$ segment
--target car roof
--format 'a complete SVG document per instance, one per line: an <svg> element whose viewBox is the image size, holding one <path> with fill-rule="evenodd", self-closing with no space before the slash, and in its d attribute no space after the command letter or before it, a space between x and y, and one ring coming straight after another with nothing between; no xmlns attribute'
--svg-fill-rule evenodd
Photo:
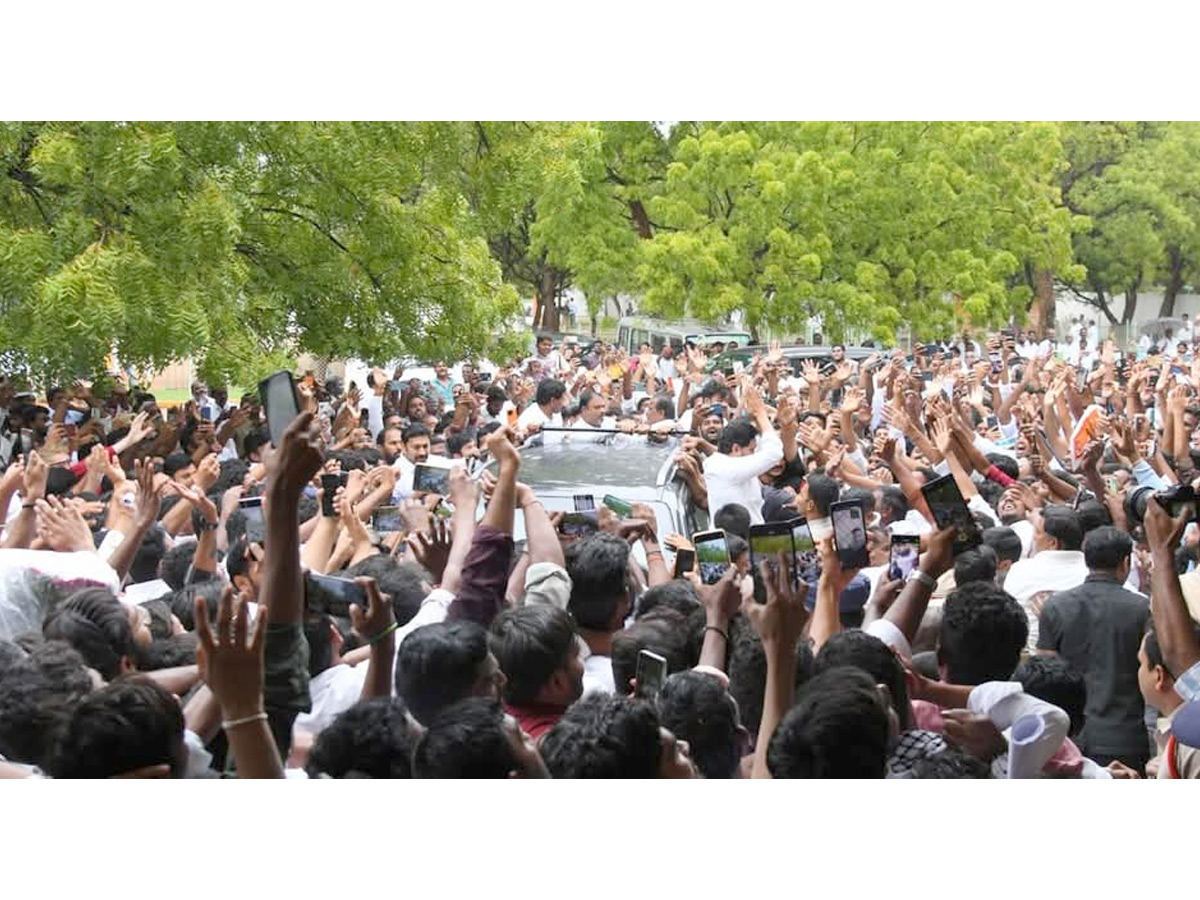
<svg viewBox="0 0 1200 900"><path fill-rule="evenodd" d="M748 362L757 352L766 357L769 350L769 346L760 344L739 347L731 351L724 351L711 359L708 366L709 370L735 362ZM781 348L783 358L789 360L818 359L832 359L832 345L809 346L793 346ZM847 346L845 350L846 359L857 361L865 360L874 354L882 353L876 348Z"/></svg>
<svg viewBox="0 0 1200 900"><path fill-rule="evenodd" d="M666 482L674 453L671 448L636 445L624 446L617 450L605 444L588 443L568 444L532 447L522 450L519 480L537 490L598 494L613 493L624 499L635 500L658 499Z"/></svg>

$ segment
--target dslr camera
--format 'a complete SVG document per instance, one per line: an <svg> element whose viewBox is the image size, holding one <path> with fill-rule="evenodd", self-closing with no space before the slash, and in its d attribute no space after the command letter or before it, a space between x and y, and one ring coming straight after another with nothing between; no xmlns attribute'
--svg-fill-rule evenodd
<svg viewBox="0 0 1200 900"><path fill-rule="evenodd" d="M1143 524L1147 500L1152 496L1166 511L1174 519L1185 513L1189 522L1199 521L1200 497L1190 484L1176 484L1158 492L1149 486L1139 486L1131 488L1125 496L1124 509L1130 523Z"/></svg>

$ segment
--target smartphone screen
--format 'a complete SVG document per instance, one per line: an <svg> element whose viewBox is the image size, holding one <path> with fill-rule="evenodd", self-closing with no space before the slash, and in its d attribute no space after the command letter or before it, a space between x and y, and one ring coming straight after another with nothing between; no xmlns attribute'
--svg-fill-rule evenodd
<svg viewBox="0 0 1200 900"><path fill-rule="evenodd" d="M265 522L262 507L263 497L241 498L238 505L245 518L246 524L245 532L249 542L262 544L265 539Z"/></svg>
<svg viewBox="0 0 1200 900"><path fill-rule="evenodd" d="M919 560L919 537L915 535L892 535L888 573L889 580L898 580L905 581L916 568Z"/></svg>
<svg viewBox="0 0 1200 900"><path fill-rule="evenodd" d="M831 516L837 553L843 569L860 569L869 566L869 556L862 507L856 502L839 502L831 504Z"/></svg>
<svg viewBox="0 0 1200 900"><path fill-rule="evenodd" d="M598 528L598 521L594 510L587 510L564 513L561 529L563 534L572 537L584 537L595 533Z"/></svg>
<svg viewBox="0 0 1200 900"><path fill-rule="evenodd" d="M730 557L725 532L721 530L696 533L692 538L702 583L713 584L721 579L730 565Z"/></svg>
<svg viewBox="0 0 1200 900"><path fill-rule="evenodd" d="M975 547L981 542L981 536L977 527L952 475L946 475L922 486L921 490L939 529L955 528L954 550L956 554Z"/></svg>
<svg viewBox="0 0 1200 900"><path fill-rule="evenodd" d="M414 471L413 488L414 492L429 493L445 496L449 491L449 484L450 472L447 468L431 466L423 464L417 464Z"/></svg>
<svg viewBox="0 0 1200 900"><path fill-rule="evenodd" d="M683 577L694 568L696 556L694 550L682 548L676 551L675 562L674 578L678 579Z"/></svg>
<svg viewBox="0 0 1200 900"><path fill-rule="evenodd" d="M272 445L279 448L283 435L287 428L299 414L299 402L294 381L290 372L282 371L271 376L260 383L259 388L267 420Z"/></svg>
<svg viewBox="0 0 1200 900"><path fill-rule="evenodd" d="M204 421L209 422L213 421L213 409L207 405L200 408L201 419Z"/></svg>
<svg viewBox="0 0 1200 900"><path fill-rule="evenodd" d="M789 522L773 522L760 525L752 525L749 532L749 539L751 570L754 581L754 598L760 603L766 601L766 592L760 570L761 563L765 560L772 573L777 571L779 553L792 558L793 550L792 528Z"/></svg>
<svg viewBox="0 0 1200 900"><path fill-rule="evenodd" d="M999 427L999 422L998 417L994 415L989 415L986 420L986 425L988 429L994 429Z"/></svg>
<svg viewBox="0 0 1200 900"><path fill-rule="evenodd" d="M594 496L589 493L584 495L573 495L574 512L579 512L592 511L596 509Z"/></svg>
<svg viewBox="0 0 1200 900"><path fill-rule="evenodd" d="M636 696L643 699L656 700L666 679L668 670L667 660L663 657L648 650L643 649L639 652L636 673Z"/></svg>
<svg viewBox="0 0 1200 900"><path fill-rule="evenodd" d="M725 405L720 403L716 403L712 405L710 414L714 416L724 417L726 410Z"/></svg>
<svg viewBox="0 0 1200 900"><path fill-rule="evenodd" d="M924 371L921 375L922 380L927 383L931 383L933 379L933 373L928 371Z"/></svg>
<svg viewBox="0 0 1200 900"><path fill-rule="evenodd" d="M358 605L365 613L367 606L365 590L353 580L317 574L309 572L305 574L305 598L308 611L312 615L326 614L342 618L350 618L350 605Z"/></svg>
<svg viewBox="0 0 1200 900"><path fill-rule="evenodd" d="M332 517L337 515L334 503L336 492L342 484L342 477L338 474L321 474L321 483L323 491L322 502L322 515L326 517Z"/></svg>
<svg viewBox="0 0 1200 900"><path fill-rule="evenodd" d="M398 506L383 506L376 509L372 514L372 529L377 533L392 533L406 530L405 525Z"/></svg>
<svg viewBox="0 0 1200 900"><path fill-rule="evenodd" d="M797 518L789 521L792 533L794 586L799 590L801 582L814 583L819 579L820 571L819 558L809 525L805 519Z"/></svg>

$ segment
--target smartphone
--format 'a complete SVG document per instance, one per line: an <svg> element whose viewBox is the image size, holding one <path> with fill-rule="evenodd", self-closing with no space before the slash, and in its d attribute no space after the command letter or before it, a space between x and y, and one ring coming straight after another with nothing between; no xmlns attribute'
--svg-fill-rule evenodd
<svg viewBox="0 0 1200 900"><path fill-rule="evenodd" d="M713 584L720 580L731 564L725 531L721 530L711 530L694 534L692 540L696 555L696 559L702 583Z"/></svg>
<svg viewBox="0 0 1200 900"><path fill-rule="evenodd" d="M947 475L922 485L921 489L939 530L951 527L955 530L953 549L954 554L961 553L980 545L982 538L968 507L952 475Z"/></svg>
<svg viewBox="0 0 1200 900"><path fill-rule="evenodd" d="M997 415L989 415L986 420L986 425L989 430L995 429L999 427L999 421Z"/></svg>
<svg viewBox="0 0 1200 900"><path fill-rule="evenodd" d="M769 568L774 574L778 565L778 554L783 553L794 561L794 551L791 522L784 521L752 525L749 532L749 541L751 570L754 581L754 596L756 601L761 603L766 601L766 589L761 577L760 566L765 559Z"/></svg>
<svg viewBox="0 0 1200 900"><path fill-rule="evenodd" d="M388 388L393 392L400 392L404 389L404 384L403 380L397 379L391 379L388 383Z"/></svg>
<svg viewBox="0 0 1200 900"><path fill-rule="evenodd" d="M820 572L819 556L807 521L802 516L788 521L792 534L794 587L799 590L802 582L807 584L816 582L819 578Z"/></svg>
<svg viewBox="0 0 1200 900"><path fill-rule="evenodd" d="M719 416L724 418L726 411L725 405L720 403L716 403L711 406L710 415Z"/></svg>
<svg viewBox="0 0 1200 900"><path fill-rule="evenodd" d="M449 493L449 484L450 472L448 468L432 466L423 464L417 464L414 471L413 486L414 492L429 493L445 496Z"/></svg>
<svg viewBox="0 0 1200 900"><path fill-rule="evenodd" d="M577 513L582 512L593 511L596 509L594 496L590 494L584 495L573 495L574 511Z"/></svg>
<svg viewBox="0 0 1200 900"><path fill-rule="evenodd" d="M662 656L644 649L639 651L636 672L636 696L642 699L656 701L666 679L668 671L667 660Z"/></svg>
<svg viewBox="0 0 1200 900"><path fill-rule="evenodd" d="M933 373L929 371L925 371L921 373L921 379L926 383L931 383L933 379Z"/></svg>
<svg viewBox="0 0 1200 900"><path fill-rule="evenodd" d="M696 556L695 551L691 549L682 548L676 551L675 560L674 578L678 579L683 577L694 569Z"/></svg>
<svg viewBox="0 0 1200 900"><path fill-rule="evenodd" d="M213 422L213 408L208 406L202 406L200 410L201 419L206 422Z"/></svg>
<svg viewBox="0 0 1200 900"><path fill-rule="evenodd" d="M869 566L869 556L864 518L861 505L853 501L837 501L830 505L836 552L843 569L861 569Z"/></svg>
<svg viewBox="0 0 1200 900"><path fill-rule="evenodd" d="M263 498L260 496L240 499L238 506L246 521L245 533L249 541L253 543L263 543L265 539L265 522L262 508Z"/></svg>
<svg viewBox="0 0 1200 900"><path fill-rule="evenodd" d="M368 603L364 588L352 580L309 572L305 574L304 581L306 606L309 614L314 615L326 614L341 618L350 618L350 605L357 605L365 613Z"/></svg>
<svg viewBox="0 0 1200 900"><path fill-rule="evenodd" d="M622 518L628 517L632 511L632 504L611 495L605 495L602 501L605 506Z"/></svg>
<svg viewBox="0 0 1200 900"><path fill-rule="evenodd" d="M561 529L564 535L575 537L585 537L595 533L598 529L598 521L594 510L586 510L564 513Z"/></svg>
<svg viewBox="0 0 1200 900"><path fill-rule="evenodd" d="M833 374L837 369L836 363L830 362L821 367L819 371L821 375L827 377Z"/></svg>
<svg viewBox="0 0 1200 900"><path fill-rule="evenodd" d="M398 506L381 506L372 512L372 529L377 533L391 533L404 531L406 528Z"/></svg>
<svg viewBox="0 0 1200 900"><path fill-rule="evenodd" d="M341 474L321 474L321 483L323 491L322 504L322 515L326 517L333 517L337 515L334 503L336 491L343 483Z"/></svg>
<svg viewBox="0 0 1200 900"><path fill-rule="evenodd" d="M281 371L260 382L259 391L266 417L272 445L277 448L281 445L282 437L287 428L300 413L299 400L293 377L290 372Z"/></svg>
<svg viewBox="0 0 1200 900"><path fill-rule="evenodd" d="M916 569L919 559L919 535L892 535L888 572L888 579L906 581L912 572Z"/></svg>
<svg viewBox="0 0 1200 900"><path fill-rule="evenodd" d="M1174 375L1182 375L1186 374L1186 370L1182 367L1177 365L1172 365L1170 368L1170 373Z"/></svg>

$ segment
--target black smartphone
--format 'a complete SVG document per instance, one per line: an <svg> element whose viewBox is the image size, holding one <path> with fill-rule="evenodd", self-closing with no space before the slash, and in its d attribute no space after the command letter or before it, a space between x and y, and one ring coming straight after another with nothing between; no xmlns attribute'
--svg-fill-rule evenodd
<svg viewBox="0 0 1200 900"><path fill-rule="evenodd" d="M594 496L589 493L584 495L573 495L573 499L574 511L577 513L581 512L594 511L596 508Z"/></svg>
<svg viewBox="0 0 1200 900"><path fill-rule="evenodd" d="M400 512L400 506L383 506L374 510L372 514L372 529L377 533L391 533L405 531L406 527Z"/></svg>
<svg viewBox="0 0 1200 900"><path fill-rule="evenodd" d="M821 367L819 371L822 376L827 377L833 374L837 369L836 363L830 362Z"/></svg>
<svg viewBox="0 0 1200 900"><path fill-rule="evenodd" d="M807 521L800 517L788 521L792 534L794 587L801 589L801 581L810 584L819 580L820 569L819 556Z"/></svg>
<svg viewBox="0 0 1200 900"><path fill-rule="evenodd" d="M667 660L662 656L645 649L639 651L636 672L636 697L656 701L667 677L668 669Z"/></svg>
<svg viewBox="0 0 1200 900"><path fill-rule="evenodd" d="M711 405L710 411L710 415L718 416L723 418L725 416L726 408L724 404L720 403L715 403Z"/></svg>
<svg viewBox="0 0 1200 900"><path fill-rule="evenodd" d="M978 546L982 540L981 534L952 475L947 475L922 485L921 489L939 530L954 527L955 531L953 552L957 554Z"/></svg>
<svg viewBox="0 0 1200 900"><path fill-rule="evenodd" d="M749 541L751 570L754 581L754 599L761 603L766 601L766 589L761 577L760 567L764 559L773 573L778 568L778 556L781 552L794 561L794 549L791 522L783 521L750 526Z"/></svg>
<svg viewBox="0 0 1200 900"><path fill-rule="evenodd" d="M212 407L206 405L200 408L201 419L206 422L212 422L214 418L214 412Z"/></svg>
<svg viewBox="0 0 1200 900"><path fill-rule="evenodd" d="M266 417L272 445L278 448L281 444L283 434L300 412L299 399L292 373L285 371L281 371L260 382L259 391Z"/></svg>
<svg viewBox="0 0 1200 900"><path fill-rule="evenodd" d="M368 604L364 588L352 580L309 572L305 574L305 599L308 613L312 615L326 614L341 618L350 618L350 605L357 605L365 614Z"/></svg>
<svg viewBox="0 0 1200 900"><path fill-rule="evenodd" d="M417 464L414 471L413 486L414 492L429 493L445 496L449 493L449 487L450 469L442 467L438 467L422 464Z"/></svg>
<svg viewBox="0 0 1200 900"><path fill-rule="evenodd" d="M702 583L713 584L721 579L730 565L730 557L725 532L721 530L711 530L694 534L692 540L696 555L696 559Z"/></svg>
<svg viewBox="0 0 1200 900"><path fill-rule="evenodd" d="M565 513L562 520L561 529L563 534L572 537L585 537L595 533L598 529L597 513L593 510L585 510Z"/></svg>
<svg viewBox="0 0 1200 900"><path fill-rule="evenodd" d="M1000 423L998 417L994 415L989 415L986 420L986 425L989 430L998 428Z"/></svg>
<svg viewBox="0 0 1200 900"><path fill-rule="evenodd" d="M892 535L888 571L888 579L906 581L910 574L916 569L919 559L919 535Z"/></svg>
<svg viewBox="0 0 1200 900"><path fill-rule="evenodd" d="M343 483L341 474L321 474L321 483L323 491L322 502L322 515L326 517L333 517L337 515L334 503L336 492Z"/></svg>
<svg viewBox="0 0 1200 900"><path fill-rule="evenodd" d="M265 539L265 523L262 506L263 498L259 496L239 499L238 509L243 513L246 523L245 532L249 542L262 544Z"/></svg>
<svg viewBox="0 0 1200 900"><path fill-rule="evenodd" d="M931 383L933 379L933 373L929 371L924 371L921 375L921 380L927 383Z"/></svg>
<svg viewBox="0 0 1200 900"><path fill-rule="evenodd" d="M678 579L683 577L694 568L696 556L695 551L691 549L682 548L676 551L675 560L674 578Z"/></svg>
<svg viewBox="0 0 1200 900"><path fill-rule="evenodd" d="M869 566L869 555L865 523L861 505L853 501L837 501L830 505L836 552L843 569L861 569Z"/></svg>

